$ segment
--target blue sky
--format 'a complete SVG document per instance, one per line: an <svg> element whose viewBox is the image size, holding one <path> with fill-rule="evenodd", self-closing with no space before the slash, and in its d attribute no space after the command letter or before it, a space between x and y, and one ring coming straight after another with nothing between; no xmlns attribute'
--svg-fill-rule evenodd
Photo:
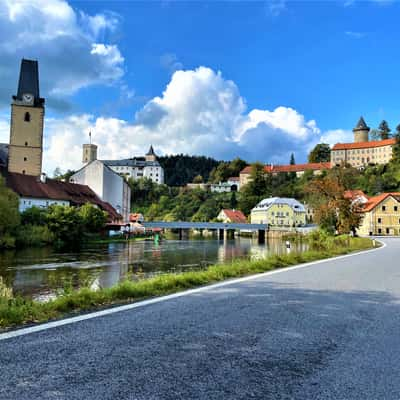
<svg viewBox="0 0 400 400"><path fill-rule="evenodd" d="M400 4L390 0L360 1L328 1L310 2L277 0L260 2L244 1L198 2L164 1L160 2L33 0L29 2L0 0L0 35L13 40L19 35L24 38L22 46L0 45L0 71L5 79L0 84L0 141L8 141L9 97L15 92L19 61L22 56L40 60L42 94L48 101L45 142L49 170L59 164L60 157L67 148L70 156L60 167L79 167L80 147L90 129L100 146L100 156L120 158L144 153L151 142L161 154L176 153L205 154L224 159L240 156L252 161L283 163L288 161L290 153L294 151L298 161L304 161L311 147L322 140L332 143L351 139L351 130L362 113L370 127L376 127L383 118L394 128L400 121L400 103L397 98L400 91L398 42L400 34L398 19Z"/></svg>

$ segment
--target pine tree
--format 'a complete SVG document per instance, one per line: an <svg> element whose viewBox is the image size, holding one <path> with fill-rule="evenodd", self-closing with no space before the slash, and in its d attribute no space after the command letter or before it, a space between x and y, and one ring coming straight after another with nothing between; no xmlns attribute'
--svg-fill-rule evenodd
<svg viewBox="0 0 400 400"><path fill-rule="evenodd" d="M388 124L384 119L380 124L378 128L380 133L381 139L382 140L388 139L391 131Z"/></svg>
<svg viewBox="0 0 400 400"><path fill-rule="evenodd" d="M290 165L295 165L296 164L294 155L292 152L290 159Z"/></svg>

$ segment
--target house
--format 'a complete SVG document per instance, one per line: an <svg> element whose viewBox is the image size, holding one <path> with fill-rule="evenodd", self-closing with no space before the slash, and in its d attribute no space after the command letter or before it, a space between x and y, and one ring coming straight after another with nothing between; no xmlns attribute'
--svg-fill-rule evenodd
<svg viewBox="0 0 400 400"><path fill-rule="evenodd" d="M116 160L103 160L103 163L113 170L115 172L123 176L127 179L130 178L136 180L144 177L150 179L155 183L162 184L164 183L164 170L158 161L152 145L145 156L146 157L136 157L128 159Z"/></svg>
<svg viewBox="0 0 400 400"><path fill-rule="evenodd" d="M391 193L385 193L369 198L367 202L362 206L361 211L363 217L360 226L357 231L358 234L363 235L400 235L400 193L396 192Z"/></svg>
<svg viewBox="0 0 400 400"><path fill-rule="evenodd" d="M2 171L7 186L19 196L19 211L22 212L34 206L41 208L46 208L52 205L75 206L80 206L89 203L107 212L111 223L121 220L122 216L108 203L101 200L88 186L55 180L46 178L44 174L39 178L31 175Z"/></svg>
<svg viewBox="0 0 400 400"><path fill-rule="evenodd" d="M248 222L246 217L242 212L238 210L222 209L219 214L218 213L217 219L225 223L246 223Z"/></svg>
<svg viewBox="0 0 400 400"><path fill-rule="evenodd" d="M143 214L139 213L131 213L129 216L129 222L134 223L142 223L144 222L144 218Z"/></svg>
<svg viewBox="0 0 400 400"><path fill-rule="evenodd" d="M116 173L102 161L94 159L70 177L70 182L89 186L97 195L102 201L109 203L123 216L123 222L129 222L131 190L129 186L123 177Z"/></svg>
<svg viewBox="0 0 400 400"><path fill-rule="evenodd" d="M276 175L280 173L295 173L297 177L301 177L306 171L312 171L313 174L318 175L327 170L331 168L331 162L323 162L321 163L314 163L282 165L265 165L264 168L265 174L269 174ZM242 187L249 182L251 174L252 168L251 166L246 166L240 173L240 182L239 180L240 187Z"/></svg>
<svg viewBox="0 0 400 400"><path fill-rule="evenodd" d="M270 226L287 227L298 227L306 225L306 211L305 206L295 199L291 198L284 198L275 197L264 199L251 210L251 223L269 224Z"/></svg>
<svg viewBox="0 0 400 400"><path fill-rule="evenodd" d="M355 128L353 128L354 138L354 143L338 143L334 145L331 151L331 166L338 166L344 163L349 164L356 168L361 168L370 164L386 164L392 159L393 147L396 143L396 139L393 138L389 139L373 141L369 141L369 133L370 129L366 124L362 116Z"/></svg>
<svg viewBox="0 0 400 400"><path fill-rule="evenodd" d="M344 192L344 197L345 199L349 199L351 201L351 205L362 205L368 202L369 198L363 191L359 190L348 190Z"/></svg>

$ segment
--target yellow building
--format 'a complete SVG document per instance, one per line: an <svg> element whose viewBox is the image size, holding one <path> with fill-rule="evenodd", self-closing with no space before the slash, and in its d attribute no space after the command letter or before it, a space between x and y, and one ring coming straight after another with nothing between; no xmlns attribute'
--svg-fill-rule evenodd
<svg viewBox="0 0 400 400"><path fill-rule="evenodd" d="M29 175L40 176L42 171L43 124L44 118L44 99L40 97L39 90L39 86L38 65L37 61L23 59L21 63L21 67L17 95L13 96L13 101L11 107L11 115L10 142L8 152L8 168L9 172L19 173Z"/></svg>
<svg viewBox="0 0 400 400"><path fill-rule="evenodd" d="M370 198L367 203L363 206L362 211L363 216L362 221L357 233L361 235L400 235L400 193L383 193L383 194Z"/></svg>
<svg viewBox="0 0 400 400"><path fill-rule="evenodd" d="M334 145L331 151L331 162L332 166L339 165L343 163L349 164L354 167L359 168L363 167L369 164L386 164L391 160L393 147L396 143L395 138L375 141L369 141L368 137L370 128L366 124L362 116L353 131L354 135L354 143L338 143Z"/></svg>
<svg viewBox="0 0 400 400"><path fill-rule="evenodd" d="M291 198L281 198L276 197L272 198L268 198L263 200L255 207L251 211L251 223L269 224L270 226L287 227L297 227L306 225L306 211L305 206L296 200Z"/></svg>

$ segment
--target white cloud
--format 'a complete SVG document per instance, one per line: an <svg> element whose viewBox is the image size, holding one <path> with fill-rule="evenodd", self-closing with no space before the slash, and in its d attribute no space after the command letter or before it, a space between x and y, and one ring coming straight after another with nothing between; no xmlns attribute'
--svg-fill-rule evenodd
<svg viewBox="0 0 400 400"><path fill-rule="evenodd" d="M57 165L64 169L78 169L81 165L81 145L88 140L88 132L91 131L93 142L99 146L99 159L115 159L143 155L147 150L149 145L153 144L158 154L174 154L178 153L203 154L222 159L230 159L239 156L249 161L257 161L279 163L288 163L292 152L295 153L297 162L305 161L308 153L317 142L326 141L334 143L346 137L348 132L339 130L322 133L314 120L308 120L300 113L292 108L280 106L271 111L259 109L247 110L246 104L234 82L223 78L221 73L205 67L200 67L194 70L175 72L162 95L151 100L137 113L133 123L115 118L95 117L87 114L70 116L63 119L48 119L45 125L45 142L44 169L51 174Z"/></svg>
<svg viewBox="0 0 400 400"><path fill-rule="evenodd" d="M366 33L362 32L350 31L346 31L345 33L346 35L356 39L360 39L366 36Z"/></svg>
<svg viewBox="0 0 400 400"><path fill-rule="evenodd" d="M266 0L266 10L268 14L274 17L275 17L279 16L282 12L286 10L286 0Z"/></svg>
<svg viewBox="0 0 400 400"><path fill-rule="evenodd" d="M2 81L0 92L0 107L10 103L10 94L15 93L20 59L24 57L40 60L40 76L42 93L46 93L48 104L56 106L64 103L56 100L73 93L84 87L96 84L111 84L119 80L124 75L124 59L116 44L107 43L107 34L117 31L120 22L119 17L115 14L107 12L89 16L81 11L76 11L64 0L0 0L0 55L2 62L0 69Z"/></svg>
<svg viewBox="0 0 400 400"><path fill-rule="evenodd" d="M331 146L337 143L349 143L353 141L353 134L351 130L335 129L337 130L329 130L323 133L320 140L322 143L326 143L331 145Z"/></svg>

